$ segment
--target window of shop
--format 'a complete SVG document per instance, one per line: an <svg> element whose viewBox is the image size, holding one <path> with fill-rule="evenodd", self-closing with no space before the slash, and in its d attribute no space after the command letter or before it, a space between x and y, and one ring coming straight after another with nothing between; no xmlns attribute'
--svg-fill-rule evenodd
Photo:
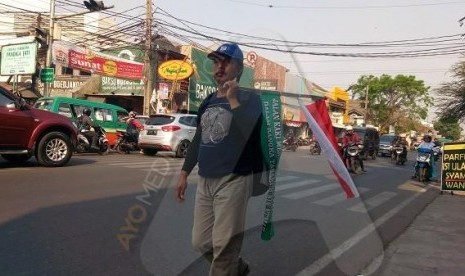
<svg viewBox="0 0 465 276"><path fill-rule="evenodd" d="M65 66L61 67L61 75L73 75L73 69L68 67L63 67Z"/></svg>

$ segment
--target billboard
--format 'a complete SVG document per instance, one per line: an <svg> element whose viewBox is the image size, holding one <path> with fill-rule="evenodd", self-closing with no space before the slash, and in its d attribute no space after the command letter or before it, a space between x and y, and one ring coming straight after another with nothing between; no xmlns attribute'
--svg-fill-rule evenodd
<svg viewBox="0 0 465 276"><path fill-rule="evenodd" d="M125 79L139 80L144 77L144 64L137 62L94 51L73 45L73 44L61 41L58 41L53 44L53 62L68 67L100 75Z"/></svg>

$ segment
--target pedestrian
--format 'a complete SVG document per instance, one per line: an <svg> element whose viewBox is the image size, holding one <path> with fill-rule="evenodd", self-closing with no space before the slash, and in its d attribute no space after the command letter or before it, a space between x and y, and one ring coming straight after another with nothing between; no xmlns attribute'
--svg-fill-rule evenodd
<svg viewBox="0 0 465 276"><path fill-rule="evenodd" d="M213 61L213 76L218 86L218 90L207 97L199 107L198 116L198 127L192 142L188 149L184 164L179 177L176 193L177 200L181 202L185 199L185 193L187 186L187 178L194 167L198 164L199 181L197 187L195 202L192 238L193 247L198 251L211 263L210 270L210 276L227 275L231 276L246 275L250 270L248 264L239 257L243 240L247 204L253 190L253 172L261 169L263 158L260 143L260 132L262 121L262 107L259 95L242 89L237 85L243 70L243 54L238 45L234 43L226 43L207 56Z"/></svg>

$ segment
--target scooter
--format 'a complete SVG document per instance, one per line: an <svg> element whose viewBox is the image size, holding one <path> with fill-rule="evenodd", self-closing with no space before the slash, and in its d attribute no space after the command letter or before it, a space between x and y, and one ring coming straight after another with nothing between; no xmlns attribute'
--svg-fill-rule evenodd
<svg viewBox="0 0 465 276"><path fill-rule="evenodd" d="M285 150L289 150L295 152L298 147L298 145L296 141L296 139L290 138L286 138L283 142L283 149Z"/></svg>
<svg viewBox="0 0 465 276"><path fill-rule="evenodd" d="M394 162L398 165L404 165L407 160L407 148L404 146L395 146L392 148L391 159L391 160L396 161Z"/></svg>
<svg viewBox="0 0 465 276"><path fill-rule="evenodd" d="M101 155L105 155L109 153L110 148L108 140L106 137L106 133L103 127L97 126L93 128L95 129L94 130L97 134L97 144L98 150L95 150L91 148L91 144L85 135L83 133L85 132L81 131L79 132L77 137L77 141L76 152L79 153L91 153L96 152Z"/></svg>
<svg viewBox="0 0 465 276"><path fill-rule="evenodd" d="M118 140L117 141L114 148L118 153L124 153L128 154L132 151L140 150L137 139L132 135L131 135L124 131L117 131Z"/></svg>
<svg viewBox="0 0 465 276"><path fill-rule="evenodd" d="M318 142L319 141L311 141L309 147L310 145L310 150L309 148L310 154L315 155L320 155L321 153L321 148Z"/></svg>
<svg viewBox="0 0 465 276"><path fill-rule="evenodd" d="M354 173L358 173L358 170L360 166L360 153L363 149L363 145L359 144L351 144L346 147L347 160L348 164L347 164L349 171L351 171Z"/></svg>
<svg viewBox="0 0 465 276"><path fill-rule="evenodd" d="M413 178L417 178L420 182L425 182L429 180L429 177L431 173L431 160L433 152L433 150L432 149L424 148L418 148L417 151L418 151L418 155L417 155L415 167L414 166L415 172Z"/></svg>

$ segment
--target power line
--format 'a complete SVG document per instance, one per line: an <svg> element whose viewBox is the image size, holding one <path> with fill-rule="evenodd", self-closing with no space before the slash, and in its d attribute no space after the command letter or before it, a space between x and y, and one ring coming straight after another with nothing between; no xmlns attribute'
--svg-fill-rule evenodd
<svg viewBox="0 0 465 276"><path fill-rule="evenodd" d="M415 4L393 5L377 5L355 6L308 6L286 5L260 4L258 3L238 0L228 0L231 2L239 3L241 4L261 7L279 9L304 9L327 10L338 10L371 9L383 9L400 8L423 7L445 5L455 5L459 4L463 5L465 2L455 2L433 3Z"/></svg>

